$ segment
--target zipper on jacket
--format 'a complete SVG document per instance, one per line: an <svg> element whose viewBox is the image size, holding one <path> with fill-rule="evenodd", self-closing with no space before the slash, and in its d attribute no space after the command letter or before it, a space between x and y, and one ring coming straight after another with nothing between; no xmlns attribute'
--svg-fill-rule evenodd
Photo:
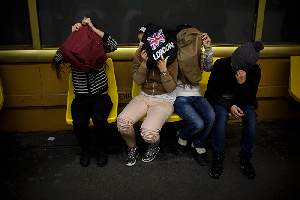
<svg viewBox="0 0 300 200"><path fill-rule="evenodd" d="M152 71L153 73L152 74L153 78L152 91L152 95L154 95L154 83L155 85L154 78L154 70Z"/></svg>

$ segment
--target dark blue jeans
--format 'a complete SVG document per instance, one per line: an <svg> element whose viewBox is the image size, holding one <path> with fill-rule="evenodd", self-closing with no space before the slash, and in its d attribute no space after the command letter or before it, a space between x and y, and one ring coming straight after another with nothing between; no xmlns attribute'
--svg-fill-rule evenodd
<svg viewBox="0 0 300 200"><path fill-rule="evenodd" d="M188 123L188 124L179 131L179 137L186 140L191 140L194 146L194 147L198 147L202 148L205 147L205 142L214 122L215 116L213 109L207 100L202 96L187 96L189 97L182 96L178 96L174 104L174 109L177 114Z"/></svg>
<svg viewBox="0 0 300 200"><path fill-rule="evenodd" d="M243 125L242 136L240 142L240 155L241 159L250 160L252 156L252 151L254 144L255 137L256 131L256 114L254 106L243 106L240 107L243 111L245 115L242 119ZM215 121L211 134L212 134L212 143L213 153L215 158L224 159L224 152L225 136L226 128L228 117L228 111L226 107L220 104L211 104L216 114Z"/></svg>

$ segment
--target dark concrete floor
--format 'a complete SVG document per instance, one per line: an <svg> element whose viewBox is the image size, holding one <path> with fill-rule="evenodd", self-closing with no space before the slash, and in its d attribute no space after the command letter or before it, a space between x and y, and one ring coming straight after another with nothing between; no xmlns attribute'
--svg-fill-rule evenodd
<svg viewBox="0 0 300 200"><path fill-rule="evenodd" d="M75 138L71 132L60 132L50 133L46 132L32 133L0 133L0 144L1 167L0 176L0 199L42 200L53 199L70 199L74 200L81 199L133 199L173 199L236 199L240 200L277 199L299 199L300 158L299 154L300 142L299 120L293 121L280 121L260 122L258 126L255 151L253 160L257 173L256 180L248 180L240 173L238 156L241 125L238 121L229 123L226 139L226 157L224 165L224 176L218 180L211 179L208 174L208 167L202 167L196 164L189 153L179 156L174 155L175 133L180 124L168 124L163 128L161 143L162 150L157 159L151 163L145 164L139 160L135 166L130 168L124 165L125 155L125 146L115 128L110 128L109 161L108 165L102 168L96 167L94 159L89 167L83 169L78 163L78 149ZM49 141L48 137L54 137L55 141Z"/></svg>

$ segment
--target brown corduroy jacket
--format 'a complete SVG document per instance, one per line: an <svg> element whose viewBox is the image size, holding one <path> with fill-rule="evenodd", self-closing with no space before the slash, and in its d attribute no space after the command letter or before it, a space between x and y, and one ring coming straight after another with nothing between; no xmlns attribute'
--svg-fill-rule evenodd
<svg viewBox="0 0 300 200"><path fill-rule="evenodd" d="M152 95L158 95L171 92L175 90L177 82L178 68L178 64L176 59L171 65L167 66L167 73L162 75L157 67L153 69L148 69L145 62L142 62L141 53L140 47L136 52L133 59L132 74L133 79L141 88L141 90L147 94Z"/></svg>
<svg viewBox="0 0 300 200"><path fill-rule="evenodd" d="M201 49L202 47L202 43L201 36L202 32L195 28L188 28L182 30L177 34L177 38L178 52L177 54L178 62L180 73L193 84L198 84L202 77L202 53Z"/></svg>

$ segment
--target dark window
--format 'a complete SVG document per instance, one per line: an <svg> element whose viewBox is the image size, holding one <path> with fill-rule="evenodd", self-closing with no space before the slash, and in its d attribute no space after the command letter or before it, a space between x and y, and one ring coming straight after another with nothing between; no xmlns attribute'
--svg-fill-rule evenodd
<svg viewBox="0 0 300 200"><path fill-rule="evenodd" d="M32 43L29 18L29 13L28 9L27 0L9 0L2 4L2 8L0 14L0 18L1 18L0 22L1 30L0 44L1 48L7 48L5 47L11 48L26 47L32 47Z"/></svg>
<svg viewBox="0 0 300 200"><path fill-rule="evenodd" d="M300 43L300 37L299 14L299 5L297 1L291 0L273 0L271 1L267 1L266 5L264 25L263 34L263 41L270 43Z"/></svg>
<svg viewBox="0 0 300 200"><path fill-rule="evenodd" d="M42 45L48 47L61 45L70 32L73 24L80 21L84 15L88 15L92 17L92 21L97 23L100 29L109 32L120 44L137 43L137 31L142 24L150 23L154 23L165 26L171 29L175 28L179 24L187 23L195 26L210 35L215 43L240 43L242 42L252 40L255 11L255 1L251 0L222 0L218 1L204 0L167 0L169 1L155 0L148 1L134 0L129 1L117 0L102 1L96 0L63 0L53 0L49 1L39 0L38 3Z"/></svg>

